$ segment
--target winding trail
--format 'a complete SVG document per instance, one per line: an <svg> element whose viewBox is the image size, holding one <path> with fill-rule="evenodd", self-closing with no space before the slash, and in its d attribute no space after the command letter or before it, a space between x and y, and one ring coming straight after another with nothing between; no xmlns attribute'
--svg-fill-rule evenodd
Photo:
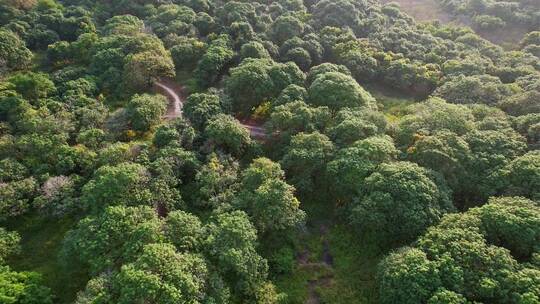
<svg viewBox="0 0 540 304"><path fill-rule="evenodd" d="M182 116L183 100L178 94L175 89L168 85L162 82L155 82L155 86L160 89L165 93L169 100L169 105L165 116L163 117L166 119L174 119ZM256 138L263 139L267 136L264 128L260 126L249 123L241 122L242 126L244 126L250 133L251 137ZM181 92L182 87L178 88Z"/></svg>
<svg viewBox="0 0 540 304"><path fill-rule="evenodd" d="M183 102L179 95L171 88L164 84L160 82L156 82L155 85L163 90L167 95L170 102L165 116L163 117L167 119L172 119L180 117L182 113Z"/></svg>

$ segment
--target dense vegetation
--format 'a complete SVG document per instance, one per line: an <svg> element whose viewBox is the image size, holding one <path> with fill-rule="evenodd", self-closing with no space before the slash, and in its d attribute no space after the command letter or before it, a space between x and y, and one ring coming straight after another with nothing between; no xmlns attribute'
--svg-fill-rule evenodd
<svg viewBox="0 0 540 304"><path fill-rule="evenodd" d="M273 1L159 0L0 0L0 304L52 303L303 303L312 296L325 303L540 303L540 32L531 31L522 41L520 50L507 52L466 29L435 24L418 24L392 4L382 5L373 0L279 0ZM536 2L453 1L446 6L486 19L526 23L537 28L540 12ZM170 97L155 86L157 81L181 86L185 102L181 117L169 116ZM263 128L265 134L256 136L244 123ZM389 91L403 98L388 98Z"/></svg>
<svg viewBox="0 0 540 304"><path fill-rule="evenodd" d="M533 0L520 0L516 1L494 0L438 0L445 9L456 15L465 15L471 17L474 25L479 29L484 30L492 30L509 26L516 25L531 29L538 29L540 26L540 2Z"/></svg>

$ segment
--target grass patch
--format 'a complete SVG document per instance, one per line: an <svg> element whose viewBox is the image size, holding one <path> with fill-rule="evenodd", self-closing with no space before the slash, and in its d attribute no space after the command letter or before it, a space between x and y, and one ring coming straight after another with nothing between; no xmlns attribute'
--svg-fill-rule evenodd
<svg viewBox="0 0 540 304"><path fill-rule="evenodd" d="M330 268L321 266L297 266L291 274L281 277L274 281L276 286L280 292L287 294L284 304L304 304L308 298L309 285L311 281L316 281L322 278L327 277L332 275L332 271Z"/></svg>
<svg viewBox="0 0 540 304"><path fill-rule="evenodd" d="M304 304L308 298L310 291L310 285L317 281L315 290L319 297L320 303L337 304L366 304L377 303L377 293L375 281L376 268L381 256L375 244L360 241L357 235L347 226L340 223L341 219L335 212L335 205L326 198L313 198L301 200L306 203L301 206L308 213L307 231L297 237L294 245L297 255L301 257L304 252L309 252L309 257L297 258L293 273L278 276L274 281L279 291L288 294L286 304ZM328 242L328 250L332 257L332 265L323 264L323 257L325 250L325 242Z"/></svg>
<svg viewBox="0 0 540 304"><path fill-rule="evenodd" d="M83 288L88 279L88 275L84 272L72 269L66 269L60 265L58 254L61 248L65 233L69 230L78 222L76 218L49 219L37 213L9 220L4 225L9 231L17 231L21 237L21 252L7 261L10 266L15 270L20 271L31 271L39 273L43 276L45 285L52 289L54 295L56 296L55 303L73 303L77 292Z"/></svg>
<svg viewBox="0 0 540 304"><path fill-rule="evenodd" d="M409 95L403 92L390 87L378 84L368 84L364 86L369 93L376 99L383 112L389 117L394 117L398 118L402 116L404 112L405 108L414 103L415 103L421 100L419 98L409 94Z"/></svg>
<svg viewBox="0 0 540 304"><path fill-rule="evenodd" d="M376 267L381 257L376 252L376 248L369 244L360 242L359 240L349 228L343 225L335 225L329 232L328 236L330 245L329 248L334 260L333 268L334 270L334 277L330 288L321 288L319 292L321 296L321 303L344 304L354 304L377 303L377 296L375 280Z"/></svg>

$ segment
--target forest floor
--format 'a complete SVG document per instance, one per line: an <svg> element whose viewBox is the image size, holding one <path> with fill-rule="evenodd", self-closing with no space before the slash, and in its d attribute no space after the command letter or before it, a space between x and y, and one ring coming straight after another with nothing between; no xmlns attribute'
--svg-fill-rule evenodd
<svg viewBox="0 0 540 304"><path fill-rule="evenodd" d="M74 227L79 219L67 217L60 219L52 219L43 217L41 214L35 213L11 219L4 223L3 226L12 231L17 231L21 237L21 249L20 253L9 259L7 264L17 271L33 271L41 274L45 285L52 289L54 295L56 296L55 303L73 303L77 292L83 289L89 277L87 274L76 269L67 269L62 264L59 255L64 237L66 232Z"/></svg>
<svg viewBox="0 0 540 304"><path fill-rule="evenodd" d="M377 101L378 105L387 118L388 122L392 123L397 121L400 117L404 115L408 106L423 100L423 99L389 87L378 84L371 83L362 85Z"/></svg>
<svg viewBox="0 0 540 304"><path fill-rule="evenodd" d="M303 204L308 215L307 230L300 235L296 245L297 255L296 264L293 271L289 274L282 275L275 280L278 289L288 295L286 300L286 304L316 304L320 303L335 304L361 304L376 303L376 292L374 279L376 270L376 266L380 258L372 245L360 242L348 228L340 223L332 205L322 202Z"/></svg>

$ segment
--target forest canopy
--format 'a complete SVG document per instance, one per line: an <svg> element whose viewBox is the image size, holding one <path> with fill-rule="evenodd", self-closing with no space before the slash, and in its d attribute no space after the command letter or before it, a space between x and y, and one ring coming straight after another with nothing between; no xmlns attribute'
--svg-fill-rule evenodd
<svg viewBox="0 0 540 304"><path fill-rule="evenodd" d="M434 22L418 23L393 3L383 4L375 0L233 0L121 0L0 0L0 304L223 303L293 304L302 303L506 303L525 304L540 303L540 37L540 8L535 1L439 0L445 10L471 18L475 29L505 28L510 23L528 28L522 41L509 50L479 37L472 29Z"/></svg>

